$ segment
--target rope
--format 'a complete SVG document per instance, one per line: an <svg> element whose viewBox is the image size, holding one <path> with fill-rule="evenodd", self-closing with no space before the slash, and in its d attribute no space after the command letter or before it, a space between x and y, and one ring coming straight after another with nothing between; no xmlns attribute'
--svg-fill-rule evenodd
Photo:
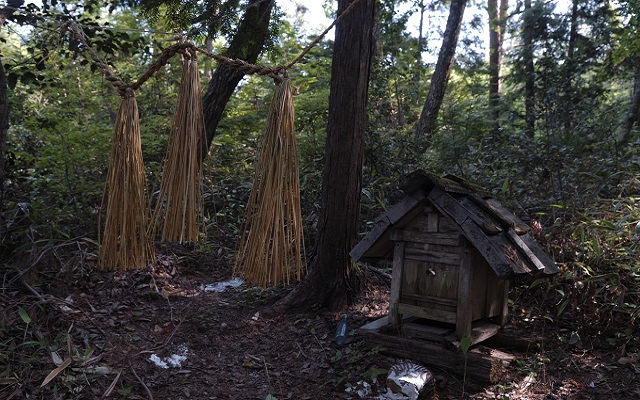
<svg viewBox="0 0 640 400"><path fill-rule="evenodd" d="M126 90L126 85L120 78L115 75L107 63L103 61L88 43L88 39L82 29L74 22L70 22L63 25L63 31L67 27L73 31L78 39L84 46L96 65L103 73L106 79L114 85L122 95Z"/></svg>
<svg viewBox="0 0 640 400"><path fill-rule="evenodd" d="M294 65L304 58L305 55L322 40L331 29L346 15L350 13L355 6L361 0L353 0L349 5L320 35L313 41L291 62L284 68L289 69Z"/></svg>
<svg viewBox="0 0 640 400"><path fill-rule="evenodd" d="M129 97L164 66L168 63L173 56L178 53L184 54L187 49L198 52L225 64L231 69L247 75L254 74L271 77L276 83L280 83L284 77L288 76L288 70L304 58L326 35L334 26L353 10L360 0L353 0L345 10L313 41L292 61L285 66L278 66L274 67L252 64L240 59L236 59L212 53L198 47L194 44L185 40L183 36L179 36L179 41L165 49L156 60L138 80L129 85L116 76L108 64L102 60L94 49L89 45L87 37L83 30L81 25L75 22L67 22L61 26L61 37L69 29L73 32L89 54L96 65L102 72L106 80L115 86L122 97Z"/></svg>

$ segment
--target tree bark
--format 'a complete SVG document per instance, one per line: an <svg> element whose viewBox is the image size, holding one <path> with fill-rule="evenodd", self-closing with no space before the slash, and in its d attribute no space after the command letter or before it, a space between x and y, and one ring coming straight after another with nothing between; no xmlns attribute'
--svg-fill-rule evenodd
<svg viewBox="0 0 640 400"><path fill-rule="evenodd" d="M250 0L247 6L246 11L236 33L233 38L225 55L231 58L241 59L249 63L255 63L263 49L269 34L269 23L272 10L275 0ZM223 63L219 63L213 74L203 98L203 107L206 131L206 144L208 149L216 133L217 127L222 118L225 107L240 80L244 77L243 73L233 70Z"/></svg>
<svg viewBox="0 0 640 400"><path fill-rule="evenodd" d="M634 87L631 106L622 125L618 140L618 145L624 145L628 142L634 124L640 124L640 57L636 56L632 58L636 64L634 80Z"/></svg>
<svg viewBox="0 0 640 400"><path fill-rule="evenodd" d="M348 303L350 259L349 253L357 238L366 120L366 108L373 42L373 33L375 0L361 0L336 26L331 75L329 106L322 193L322 208L319 218L315 254L309 268L309 273L292 292L271 310L301 309L316 305L324 306L331 310L342 310ZM338 0L338 16L349 4L351 0Z"/></svg>
<svg viewBox="0 0 640 400"><path fill-rule="evenodd" d="M415 133L416 138L422 136L429 138L435 130L439 111L442 104L453 62L463 18L467 0L452 0L447 23L435 70L431 80L430 89L418 122Z"/></svg>
<svg viewBox="0 0 640 400"><path fill-rule="evenodd" d="M529 138L533 138L535 133L535 69L533 55L533 21L531 0L524 0L524 7L523 36L524 54L523 58L526 78L525 83L525 133Z"/></svg>
<svg viewBox="0 0 640 400"><path fill-rule="evenodd" d="M4 228L6 225L4 211L4 200L5 190L4 186L6 178L6 142L9 126L8 85L4 68L2 57L0 57L0 238L4 237L5 232ZM6 20L19 8L24 4L24 0L11 0L7 2L7 7L0 10L0 28L3 28Z"/></svg>
<svg viewBox="0 0 640 400"><path fill-rule="evenodd" d="M571 133L574 124L573 119L573 79L577 62L575 53L576 49L578 21L578 12L579 0L573 0L572 5L570 21L570 32L568 46L567 59L565 63L564 84L564 90L561 98L563 127L565 134L568 137Z"/></svg>
<svg viewBox="0 0 640 400"><path fill-rule="evenodd" d="M501 76L503 53L503 45L506 23L506 13L508 6L508 0L500 0L500 6L498 0L488 0L489 28L489 71L490 75L489 90L489 107L491 111L496 130L501 129L501 107L500 103L501 95Z"/></svg>

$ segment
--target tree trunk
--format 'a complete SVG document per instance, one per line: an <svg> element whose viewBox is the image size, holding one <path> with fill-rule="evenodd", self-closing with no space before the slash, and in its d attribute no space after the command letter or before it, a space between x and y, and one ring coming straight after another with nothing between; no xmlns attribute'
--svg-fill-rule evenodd
<svg viewBox="0 0 640 400"><path fill-rule="evenodd" d="M533 138L535 133L535 69L533 57L533 20L531 0L524 0L524 7L523 39L524 49L524 56L523 58L526 78L525 85L525 132L528 138Z"/></svg>
<svg viewBox="0 0 640 400"><path fill-rule="evenodd" d="M5 190L4 185L6 178L6 172L5 168L6 158L6 140L9 127L9 111L7 95L8 87L2 58L0 56L0 238L4 238L5 231L4 227L6 226L4 212L4 200Z"/></svg>
<svg viewBox="0 0 640 400"><path fill-rule="evenodd" d="M630 108L622 125L619 137L618 138L618 145L624 145L628 142L634 124L640 124L640 57L633 57L636 66L634 80L634 87L631 107Z"/></svg>
<svg viewBox="0 0 640 400"><path fill-rule="evenodd" d="M0 57L0 239L4 237L5 231L4 199L5 191L4 185L6 178L6 143L9 125L8 85L4 68L2 57ZM24 0L11 0L7 2L7 7L0 10L0 28L3 28L6 20L9 17L19 8L24 4Z"/></svg>
<svg viewBox="0 0 640 400"><path fill-rule="evenodd" d="M272 10L275 0L250 0L247 6L246 11L237 31L232 40L226 53L227 57L241 59L252 64L256 62L269 35L269 23ZM243 73L230 69L225 63L219 63L210 81L206 92L203 98L203 108L205 119L207 149L215 135L217 127L222 117L226 105L240 80L244 77Z"/></svg>
<svg viewBox="0 0 640 400"><path fill-rule="evenodd" d="M420 0L420 3L418 4L420 17L418 32L416 58L416 66L414 69L414 74L413 79L415 88L418 88L423 74L423 68L422 55L425 49L424 24L424 15L426 10L426 6L424 0ZM419 98L418 90L411 90L411 103L416 106L418 106L420 101Z"/></svg>
<svg viewBox="0 0 640 400"><path fill-rule="evenodd" d="M295 289L272 310L301 309L316 305L325 306L331 310L342 310L348 303L350 259L349 252L357 239L366 119L366 106L373 45L373 33L375 0L361 0L336 26L331 75L329 106L322 193L322 208L319 218L315 254L309 268L309 273ZM338 0L338 16L348 5L351 0Z"/></svg>
<svg viewBox="0 0 640 400"><path fill-rule="evenodd" d="M506 23L506 12L508 8L508 0L500 0L500 5L498 9L498 0L488 0L489 28L489 71L490 75L489 90L489 105L497 132L501 127L501 107L500 103L501 95L501 76L503 52L503 45Z"/></svg>
<svg viewBox="0 0 640 400"><path fill-rule="evenodd" d="M468 0L452 0L443 40L435 70L431 80L430 89L418 122L415 133L416 137L424 136L429 138L435 130L439 111L443 100L453 62L458 39L462 24L464 10Z"/></svg>
<svg viewBox="0 0 640 400"><path fill-rule="evenodd" d="M577 62L575 58L576 43L577 39L578 11L579 0L573 0L572 5L570 21L570 33L569 37L567 59L565 63L564 74L564 88L561 100L563 127L566 136L568 137L571 133L574 124L573 123L573 77L575 73L575 67Z"/></svg>

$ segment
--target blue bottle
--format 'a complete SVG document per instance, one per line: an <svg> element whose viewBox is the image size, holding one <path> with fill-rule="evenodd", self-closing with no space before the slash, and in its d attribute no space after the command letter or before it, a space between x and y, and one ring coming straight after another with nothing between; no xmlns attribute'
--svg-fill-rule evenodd
<svg viewBox="0 0 640 400"><path fill-rule="evenodd" d="M338 324L336 329L335 340L336 344L341 345L346 341L347 335L347 315L343 314Z"/></svg>

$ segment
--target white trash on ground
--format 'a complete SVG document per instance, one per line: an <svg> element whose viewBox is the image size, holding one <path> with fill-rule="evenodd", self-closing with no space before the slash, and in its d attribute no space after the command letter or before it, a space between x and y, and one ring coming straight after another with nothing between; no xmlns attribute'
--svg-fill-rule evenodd
<svg viewBox="0 0 640 400"><path fill-rule="evenodd" d="M212 284L208 284L203 287L203 292L213 292L220 293L224 291L229 288L235 288L241 286L244 282L243 278L236 277L227 281L217 282Z"/></svg>
<svg viewBox="0 0 640 400"><path fill-rule="evenodd" d="M155 365L159 367L165 369L172 368L180 368L183 362L187 359L188 349L185 345L180 345L178 348L178 354L173 354L167 357L161 358L154 353L149 358Z"/></svg>
<svg viewBox="0 0 640 400"><path fill-rule="evenodd" d="M425 385L431 382L434 378L433 374L426 368L420 365L407 361L400 361L389 369L387 380L387 392L375 398L378 400L417 400Z"/></svg>

